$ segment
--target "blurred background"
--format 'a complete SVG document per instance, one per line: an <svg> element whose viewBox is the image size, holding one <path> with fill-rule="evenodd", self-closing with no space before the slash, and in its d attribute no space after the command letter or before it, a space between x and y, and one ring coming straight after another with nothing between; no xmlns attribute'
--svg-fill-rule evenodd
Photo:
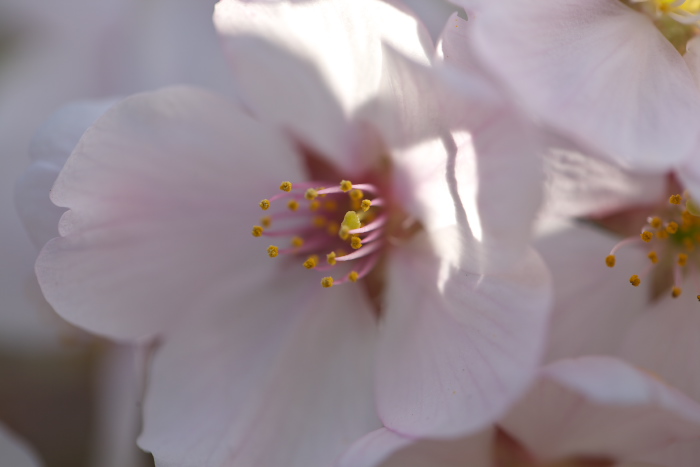
<svg viewBox="0 0 700 467"><path fill-rule="evenodd" d="M134 445L139 431L139 403L143 388L143 376L149 349L114 343L86 334L62 321L44 301L32 270L40 245L33 244L17 214L14 202L15 182L30 165L29 146L35 131L49 116L70 102L120 97L173 84L193 84L234 96L226 65L220 52L211 19L215 0L0 0L0 434L6 429L12 436L24 440L36 456L29 464L50 467L143 467L153 465L152 459ZM454 8L442 0L406 0L436 38ZM15 449L0 439L0 466L15 467Z"/></svg>

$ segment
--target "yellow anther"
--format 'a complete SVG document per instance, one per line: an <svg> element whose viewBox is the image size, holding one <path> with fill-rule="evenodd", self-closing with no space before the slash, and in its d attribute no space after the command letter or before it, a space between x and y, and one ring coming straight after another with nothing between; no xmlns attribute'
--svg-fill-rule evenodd
<svg viewBox="0 0 700 467"><path fill-rule="evenodd" d="M661 227L663 223L662 219L658 217L654 217L649 220L649 224L650 224L652 228L657 229Z"/></svg>
<svg viewBox="0 0 700 467"><path fill-rule="evenodd" d="M673 298L676 298L680 296L682 292L682 290L680 287L674 286L672 289L671 294Z"/></svg>
<svg viewBox="0 0 700 467"><path fill-rule="evenodd" d="M678 230L678 225L676 222L670 221L666 227L666 231L670 234L675 234Z"/></svg>
<svg viewBox="0 0 700 467"><path fill-rule="evenodd" d="M294 200L290 200L287 205L288 208L292 211L297 211L299 207L299 205L298 201Z"/></svg>
<svg viewBox="0 0 700 467"><path fill-rule="evenodd" d="M263 199L259 204L259 205L262 209L263 210L267 210L269 209L271 204L269 200L267 199Z"/></svg>
<svg viewBox="0 0 700 467"><path fill-rule="evenodd" d="M335 265L337 261L336 260L336 254L335 252L331 252L326 255L326 260L329 265Z"/></svg>
<svg viewBox="0 0 700 467"><path fill-rule="evenodd" d="M277 246L271 245L270 245L267 250L269 257L273 258L278 256L279 254L279 250Z"/></svg>
<svg viewBox="0 0 700 467"><path fill-rule="evenodd" d="M312 255L303 263L304 267L308 269L312 269L316 267L318 265L319 257L316 255Z"/></svg>
<svg viewBox="0 0 700 467"><path fill-rule="evenodd" d="M658 263L659 259L657 254L655 251L651 251L647 255L651 262L655 264Z"/></svg>
<svg viewBox="0 0 700 467"><path fill-rule="evenodd" d="M359 278L359 274L355 271L351 271L348 276L348 279L352 282L356 282Z"/></svg>
<svg viewBox="0 0 700 467"><path fill-rule="evenodd" d="M615 255L611 255L613 254L609 255L605 258L605 262L608 267L612 268L614 267L616 263L616 259Z"/></svg>
<svg viewBox="0 0 700 467"><path fill-rule="evenodd" d="M362 247L363 245L361 241L361 238L357 236L353 236L350 243L352 248L354 249L358 249Z"/></svg>
<svg viewBox="0 0 700 467"><path fill-rule="evenodd" d="M669 202L672 204L676 205L680 205L682 201L682 196L679 194L675 194L671 196L670 195Z"/></svg>
<svg viewBox="0 0 700 467"><path fill-rule="evenodd" d="M324 203L324 208L326 211L333 212L337 210L338 209L338 205L336 201L332 200L329 200Z"/></svg>
<svg viewBox="0 0 700 467"><path fill-rule="evenodd" d="M264 229L262 226L254 226L252 230L252 235L255 237L260 237L263 235Z"/></svg>
<svg viewBox="0 0 700 467"><path fill-rule="evenodd" d="M683 241L684 246L687 251L689 252L693 252L695 249L695 244L692 239L688 238L684 238Z"/></svg>
<svg viewBox="0 0 700 467"><path fill-rule="evenodd" d="M669 237L669 233L665 230L659 230L657 233L657 238L661 239L662 240L666 239Z"/></svg>
<svg viewBox="0 0 700 467"><path fill-rule="evenodd" d="M271 226L272 220L270 216L266 216L260 219L261 224L264 228L268 228Z"/></svg>
<svg viewBox="0 0 700 467"><path fill-rule="evenodd" d="M699 302L700 300L700 295L697 295L697 298Z"/></svg>
<svg viewBox="0 0 700 467"><path fill-rule="evenodd" d="M367 212L370 208L372 204L371 200L367 199L363 199L361 203L361 209L365 212Z"/></svg>
<svg viewBox="0 0 700 467"><path fill-rule="evenodd" d="M652 239L654 235L653 232L647 231L645 231L640 234L640 235L643 241L648 242L650 242Z"/></svg>
<svg viewBox="0 0 700 467"><path fill-rule="evenodd" d="M312 188L310 188L306 190L305 195L304 195L307 200L315 200L318 196L318 191Z"/></svg>
<svg viewBox="0 0 700 467"><path fill-rule="evenodd" d="M333 278L329 276L328 277L324 277L321 282L321 285L325 288L329 288L333 286L334 282Z"/></svg>
<svg viewBox="0 0 700 467"><path fill-rule="evenodd" d="M636 287L640 285L641 281L641 280L638 275L632 275L630 278L629 282L634 286Z"/></svg>
<svg viewBox="0 0 700 467"><path fill-rule="evenodd" d="M292 238L291 243L293 247L298 248L304 245L304 240L300 237L296 236Z"/></svg>
<svg viewBox="0 0 700 467"><path fill-rule="evenodd" d="M340 184L340 187L343 192L347 192L351 190L352 190L353 186L351 182L346 180L342 180Z"/></svg>
<svg viewBox="0 0 700 467"><path fill-rule="evenodd" d="M282 191L289 192L291 191L293 186L291 182L287 181L284 181L280 186L280 188Z"/></svg>
<svg viewBox="0 0 700 467"><path fill-rule="evenodd" d="M350 229L346 226L341 226L341 227L338 234L339 234L340 238L344 240L347 240L349 236L349 233Z"/></svg>
<svg viewBox="0 0 700 467"><path fill-rule="evenodd" d="M309 205L309 209L312 211L317 211L320 207L320 202L317 200L312 200L310 204Z"/></svg>
<svg viewBox="0 0 700 467"><path fill-rule="evenodd" d="M353 189L349 194L350 198L358 201L363 199L364 195L363 191L358 189Z"/></svg>
<svg viewBox="0 0 700 467"><path fill-rule="evenodd" d="M329 235L334 236L338 235L341 227L339 223L335 222L330 222L327 227L327 231Z"/></svg>
<svg viewBox="0 0 700 467"><path fill-rule="evenodd" d="M315 227L321 228L325 226L327 222L327 219L323 216L315 216L312 221Z"/></svg>
<svg viewBox="0 0 700 467"><path fill-rule="evenodd" d="M688 255L684 253L680 253L678 256L677 260L677 264L680 266L685 266L687 263L688 259Z"/></svg>

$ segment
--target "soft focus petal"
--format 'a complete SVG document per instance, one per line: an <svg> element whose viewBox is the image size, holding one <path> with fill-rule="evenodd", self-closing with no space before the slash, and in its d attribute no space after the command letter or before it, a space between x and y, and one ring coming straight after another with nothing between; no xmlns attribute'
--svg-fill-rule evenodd
<svg viewBox="0 0 700 467"><path fill-rule="evenodd" d="M480 430L502 414L527 387L534 377L544 348L549 306L549 277L539 257L533 253L505 273L482 276L468 271L469 258L461 257L462 263L455 264L447 258L440 260L427 250L424 241L420 237L394 250L389 267L386 300L386 314L378 355L377 392L379 414L387 427L405 436L457 436ZM453 257L459 258L459 249L452 251ZM435 240L449 242L450 238L446 236Z"/></svg>
<svg viewBox="0 0 700 467"><path fill-rule="evenodd" d="M253 243L250 229L262 212L255 204L277 186L280 180L301 178L295 153L280 136L245 116L238 108L221 97L190 88L173 88L153 93L134 96L111 108L83 137L61 173L53 189L52 199L56 204L71 209L62 216L59 232L64 236L48 243L37 261L37 272L45 297L63 317L92 331L116 337L141 337L160 330L218 279L227 277L234 288L242 289L259 280L271 264Z"/></svg>
<svg viewBox="0 0 700 467"><path fill-rule="evenodd" d="M649 263L644 250L629 246L617 252L617 265L611 269L606 266L605 259L611 249L619 240L598 227L581 223L564 223L551 226L536 238L536 246L552 273L553 280L554 302L550 340L547 361L590 354L613 354L619 346L621 337L645 308L648 301L648 281L643 281L639 287L632 287L627 281L626 273L641 273Z"/></svg>
<svg viewBox="0 0 700 467"><path fill-rule="evenodd" d="M283 271L273 281L253 287L246 294L235 291L226 280L173 331L154 359L145 406L145 427L139 445L154 454L157 464L170 467L257 466L326 467L356 439L380 426L374 408L372 381L376 323L370 307L355 285L322 289L315 280L311 284L306 276Z"/></svg>
<svg viewBox="0 0 700 467"><path fill-rule="evenodd" d="M631 205L644 204L655 204L666 195L667 174L647 174L626 170L616 164L582 151L564 138L551 134L547 141L548 149L543 158L545 177L545 200L542 217L551 216L572 218L586 216L603 216L626 208Z"/></svg>
<svg viewBox="0 0 700 467"><path fill-rule="evenodd" d="M18 212L34 244L40 249L49 239L59 236L57 228L60 217L65 210L51 203L49 196L52 187L60 171L82 135L106 110L114 104L114 100L80 102L69 105L56 112L42 127L34 138L29 152L33 163L17 183L15 197Z"/></svg>
<svg viewBox="0 0 700 467"><path fill-rule="evenodd" d="M506 0L497 2L482 2L469 12L475 26L473 38L480 55L518 95L527 106L549 124L571 136L579 143L588 146L628 166L643 169L667 169L689 155L700 134L700 94L682 57L645 16L614 0L593 0L582 2L575 0ZM455 1L468 8L474 1Z"/></svg>
<svg viewBox="0 0 700 467"><path fill-rule="evenodd" d="M650 464L629 465L625 464L619 467L654 467L658 466L687 467L696 467L698 459L700 459L700 439L696 439L691 441L679 442L673 443L667 447L661 449L657 449L648 455L640 456L645 461L654 463Z"/></svg>
<svg viewBox="0 0 700 467"><path fill-rule="evenodd" d="M224 40L224 47L233 65L243 101L261 118L283 126L345 169L357 169L357 156L351 143L356 128L348 123L350 116L361 106L377 95L382 76L383 44L388 44L413 60L427 64L427 53L432 47L430 38L413 17L384 2L373 0L319 0L300 2L259 2L255 3L226 0L216 4L215 23ZM257 36L257 40L247 36Z"/></svg>
<svg viewBox="0 0 700 467"><path fill-rule="evenodd" d="M426 439L418 440L413 440L402 437L384 427L358 440L353 446L341 459L336 467L487 467L491 466L491 448L492 432L488 430L470 437L447 441Z"/></svg>
<svg viewBox="0 0 700 467"><path fill-rule="evenodd" d="M37 456L26 443L22 441L0 424L0 465L11 467L40 467L42 464Z"/></svg>
<svg viewBox="0 0 700 467"><path fill-rule="evenodd" d="M654 372L673 385L697 400L700 400L700 364L696 357L700 352L700 342L697 337L700 332L700 315L698 311L697 286L694 281L687 280L683 285L683 294L674 300L669 296L664 296L654 304L646 308L635 324L621 340L622 347L620 353L626 360Z"/></svg>
<svg viewBox="0 0 700 467"><path fill-rule="evenodd" d="M503 421L502 426L523 444L539 459L551 460L574 456L609 457L615 459L634 458L636 454L657 447L663 447L674 440L686 440L700 436L700 405L683 394L641 371L619 360L607 357L587 357L574 360L562 360L545 367L540 381Z"/></svg>

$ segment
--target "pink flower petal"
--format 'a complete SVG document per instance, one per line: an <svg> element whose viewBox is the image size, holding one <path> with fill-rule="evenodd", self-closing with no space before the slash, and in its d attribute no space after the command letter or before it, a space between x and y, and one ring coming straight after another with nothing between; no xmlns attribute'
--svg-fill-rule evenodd
<svg viewBox="0 0 700 467"><path fill-rule="evenodd" d="M242 292L226 281L219 282L215 291L172 331L154 359L145 406L145 427L138 444L155 455L158 465L209 467L258 466L327 467L360 436L381 426L375 412L372 386L374 350L377 330L374 314L356 285L347 285L324 290L316 280L308 280L314 273L302 274L281 271L274 279Z"/></svg>
<svg viewBox="0 0 700 467"><path fill-rule="evenodd" d="M574 360L561 360L544 368L541 380L504 420L503 426L541 460L554 460L576 455L631 459L640 453L655 447L662 447L675 440L682 440L700 436L700 405L683 394L620 360L607 357L587 357Z"/></svg>
<svg viewBox="0 0 700 467"><path fill-rule="evenodd" d="M633 327L629 329L626 335L620 338L621 346L620 355L635 364L648 369L697 400L700 400L700 374L696 357L700 352L700 344L697 337L700 332L700 317L696 295L700 292L696 283L689 280L683 284L683 293L679 298L664 297L644 310Z"/></svg>
<svg viewBox="0 0 700 467"><path fill-rule="evenodd" d="M543 158L546 187L544 213L541 217L554 216L571 218L612 214L633 205L655 204L666 195L667 174L633 172L625 169L616 164L582 150L566 139L552 134L547 141L548 149Z"/></svg>
<svg viewBox="0 0 700 467"><path fill-rule="evenodd" d="M547 361L590 354L610 354L616 352L624 334L646 307L648 300L648 281L643 281L639 287L632 287L627 280L634 273L640 274L650 263L644 251L631 246L622 249L616 254L617 264L614 268L608 268L605 263L606 256L619 239L596 227L580 223L564 223L554 226L537 238L536 245L553 275L554 305Z"/></svg>
<svg viewBox="0 0 700 467"><path fill-rule="evenodd" d="M614 0L593 0L582 2L574 0L540 1L507 0L496 2L481 2L469 12L474 24L473 40L481 58L512 88L527 106L549 124L571 136L578 142L630 167L644 169L665 170L689 156L700 134L700 94L682 57L645 16ZM474 1L455 1L468 9Z"/></svg>
<svg viewBox="0 0 700 467"><path fill-rule="evenodd" d="M461 256L458 248L452 249L452 256L439 259L427 251L425 240L419 237L407 244L396 248L389 264L384 327L378 355L377 387L378 411L386 427L406 436L460 436L480 430L500 416L526 389L534 377L544 348L549 308L549 277L539 257L532 252L520 263L503 273L482 276L469 271L469 258ZM435 235L435 243L450 242L449 238Z"/></svg>
<svg viewBox="0 0 700 467"><path fill-rule="evenodd" d="M132 97L111 108L84 136L64 167L53 189L52 200L60 206L71 209L62 217L59 231L63 237L48 242L37 261L37 274L46 298L63 317L94 332L121 338L145 337L162 329L193 303L217 280L228 277L232 288L246 289L274 266L249 231L262 214L256 202L274 192L282 179L302 179L295 153L283 138L247 117L236 106L220 97L192 88L173 88Z"/></svg>
<svg viewBox="0 0 700 467"><path fill-rule="evenodd" d="M27 444L1 425L0 426L0 465L16 467L40 467L42 464L39 458Z"/></svg>
<svg viewBox="0 0 700 467"><path fill-rule="evenodd" d="M329 157L341 168L357 170L357 156L352 149L354 126L348 123L356 110L376 95L382 78L383 44L387 43L412 59L422 63L428 63L427 55L431 42L429 36L414 18L387 3L376 0L326 0L310 2L244 2L225 0L217 3L214 20L218 30L224 40L224 47L236 72L236 79L242 98L260 117L289 129L308 144Z"/></svg>
<svg viewBox="0 0 700 467"><path fill-rule="evenodd" d="M385 428L381 428L367 435L355 443L351 449L342 457L336 467L466 467L486 467L491 465L491 449L492 433L490 429L467 438L447 441L426 439L416 440L407 439Z"/></svg>

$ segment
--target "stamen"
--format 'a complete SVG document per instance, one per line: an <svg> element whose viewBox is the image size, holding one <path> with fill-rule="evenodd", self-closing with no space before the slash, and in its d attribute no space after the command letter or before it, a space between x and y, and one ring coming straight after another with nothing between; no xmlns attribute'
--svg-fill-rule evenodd
<svg viewBox="0 0 700 467"><path fill-rule="evenodd" d="M312 211L317 211L320 207L320 202L317 200L313 200L309 205L309 209Z"/></svg>
<svg viewBox="0 0 700 467"><path fill-rule="evenodd" d="M671 296L672 294L672 298L677 298L681 295L682 291L683 290L679 287L674 286L672 289Z"/></svg>
<svg viewBox="0 0 700 467"><path fill-rule="evenodd" d="M641 280L639 276L635 274L631 276L629 281L632 285L636 287L640 285L641 284Z"/></svg>
<svg viewBox="0 0 700 467"><path fill-rule="evenodd" d="M611 255L613 254L609 255L605 258L606 265L610 268L612 268L614 267L616 263L616 259L615 255Z"/></svg>
<svg viewBox="0 0 700 467"><path fill-rule="evenodd" d="M354 200L359 201L363 199L364 195L363 191L358 189L352 189L354 190L350 191L349 196Z"/></svg>
<svg viewBox="0 0 700 467"><path fill-rule="evenodd" d="M343 192L347 192L353 189L353 186L351 182L347 180L343 180L340 184L340 188Z"/></svg>
<svg viewBox="0 0 700 467"><path fill-rule="evenodd" d="M262 226L254 226L252 230L252 235L255 237L261 237L263 234L264 230Z"/></svg>
<svg viewBox="0 0 700 467"><path fill-rule="evenodd" d="M663 223L662 219L658 217L653 217L648 219L649 224L652 228L657 229L661 227Z"/></svg>
<svg viewBox="0 0 700 467"><path fill-rule="evenodd" d="M351 271L348 276L348 280L352 282L357 282L359 276L358 272L354 271Z"/></svg>
<svg viewBox="0 0 700 467"><path fill-rule="evenodd" d="M652 240L654 235L653 232L647 231L645 231L640 234L640 235L643 241L647 242L647 243L651 241Z"/></svg>
<svg viewBox="0 0 700 467"><path fill-rule="evenodd" d="M326 257L326 260L329 265L335 265L336 263L336 253L334 252L330 252L332 253L328 253Z"/></svg>
<svg viewBox="0 0 700 467"><path fill-rule="evenodd" d="M329 288L333 286L334 285L334 281L332 277L328 276L329 277L324 277L321 282L321 285L325 288Z"/></svg>
<svg viewBox="0 0 700 467"><path fill-rule="evenodd" d="M292 238L291 243L293 247L298 248L304 245L304 240L300 237L296 236Z"/></svg>
<svg viewBox="0 0 700 467"><path fill-rule="evenodd" d="M666 227L666 231L670 234L675 234L678 230L678 225L676 222L670 221Z"/></svg>
<svg viewBox="0 0 700 467"><path fill-rule="evenodd" d="M353 236L351 239L351 247L356 250L361 248L363 246L361 238L358 236Z"/></svg>
<svg viewBox="0 0 700 467"><path fill-rule="evenodd" d="M361 209L365 212L367 212L370 208L372 205L372 201L368 199L364 199L361 203Z"/></svg>
<svg viewBox="0 0 700 467"><path fill-rule="evenodd" d="M279 249L277 246L271 245L270 245L267 250L269 257L274 258L278 256L279 254Z"/></svg>
<svg viewBox="0 0 700 467"><path fill-rule="evenodd" d="M259 204L259 205L262 209L263 210L267 210L269 209L271 204L269 200L267 199L263 199Z"/></svg>
<svg viewBox="0 0 700 467"><path fill-rule="evenodd" d="M318 197L319 193L318 191L312 188L310 188L306 190L304 197L308 200L314 200Z"/></svg>
<svg viewBox="0 0 700 467"><path fill-rule="evenodd" d="M312 269L316 267L318 264L319 259L317 255L312 255L303 263L304 267L308 269Z"/></svg>
<svg viewBox="0 0 700 467"><path fill-rule="evenodd" d="M271 226L272 220L270 216L264 216L260 221L262 225L264 228L268 228Z"/></svg>
<svg viewBox="0 0 700 467"><path fill-rule="evenodd" d="M284 181L280 186L280 189L283 191L287 192L291 192L293 187L292 183L288 181Z"/></svg>
<svg viewBox="0 0 700 467"><path fill-rule="evenodd" d="M352 229L349 233L352 234L366 233L381 227L386 223L388 219L388 215L381 215L371 222L365 226Z"/></svg>
<svg viewBox="0 0 700 467"><path fill-rule="evenodd" d="M297 211L299 207L299 202L293 199L288 202L287 207L292 211Z"/></svg>
<svg viewBox="0 0 700 467"><path fill-rule="evenodd" d="M675 194L671 196L670 195L669 202L672 204L676 205L680 205L682 201L682 196L679 194Z"/></svg>
<svg viewBox="0 0 700 467"><path fill-rule="evenodd" d="M669 233L668 231L664 229L665 230L659 230L657 233L657 237L658 239L663 240L668 239L669 235Z"/></svg>
<svg viewBox="0 0 700 467"><path fill-rule="evenodd" d="M658 263L659 259L657 253L654 251L652 251L648 253L648 257L653 264L654 264Z"/></svg>
<svg viewBox="0 0 700 467"><path fill-rule="evenodd" d="M688 260L688 255L684 253L681 253L678 255L677 264L682 267L686 265Z"/></svg>
<svg viewBox="0 0 700 467"><path fill-rule="evenodd" d="M342 262L357 259L368 255L379 249L382 245L382 242L374 242L363 247L352 253L345 255L336 257L336 261Z"/></svg>

